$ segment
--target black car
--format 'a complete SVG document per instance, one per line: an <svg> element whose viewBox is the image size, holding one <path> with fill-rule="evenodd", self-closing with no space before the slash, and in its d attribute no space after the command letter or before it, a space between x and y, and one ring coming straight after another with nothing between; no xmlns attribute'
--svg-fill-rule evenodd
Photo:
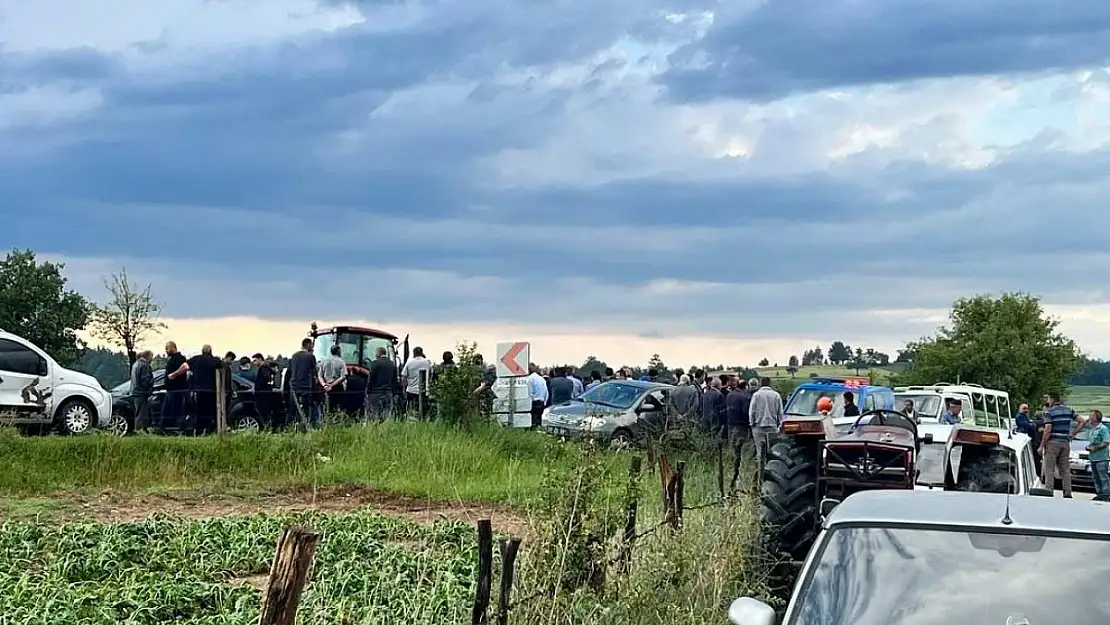
<svg viewBox="0 0 1110 625"><path fill-rule="evenodd" d="M285 410L280 393L274 392L267 393L271 407L269 411L260 411L253 381L233 372L231 393L227 417L229 429L249 431L262 429L270 425L264 414L273 414ZM130 392L130 382L126 381L110 390L113 400L113 418L112 429L121 436L133 432L135 424L135 408ZM165 387L165 369L158 369L153 372L153 385L154 391L150 398L149 409L152 424L159 424L166 394ZM181 431L181 423L164 423L161 429L168 434ZM191 390L186 397L185 408L187 413L192 410L195 403L195 393Z"/></svg>

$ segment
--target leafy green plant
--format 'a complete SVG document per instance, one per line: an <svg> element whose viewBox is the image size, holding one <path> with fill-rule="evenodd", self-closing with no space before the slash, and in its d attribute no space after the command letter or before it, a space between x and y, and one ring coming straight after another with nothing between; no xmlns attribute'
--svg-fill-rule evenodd
<svg viewBox="0 0 1110 625"><path fill-rule="evenodd" d="M481 396L475 393L482 381L481 364L475 343L462 343L457 346L455 353L455 366L442 369L438 374L434 386L434 391L438 406L439 420L452 425L468 427L488 422L483 410Z"/></svg>

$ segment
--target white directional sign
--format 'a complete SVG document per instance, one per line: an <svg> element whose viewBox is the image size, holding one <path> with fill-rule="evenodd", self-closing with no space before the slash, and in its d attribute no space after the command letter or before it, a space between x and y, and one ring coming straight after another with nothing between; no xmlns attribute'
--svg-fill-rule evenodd
<svg viewBox="0 0 1110 625"><path fill-rule="evenodd" d="M496 349L496 363L498 377L514 377L525 376L529 374L528 368L530 360L530 343L517 341L498 343Z"/></svg>
<svg viewBox="0 0 1110 625"><path fill-rule="evenodd" d="M531 400L526 377L529 373L530 351L530 343L521 341L497 343L495 363L498 377L493 388L495 395L493 411L499 418L502 424L511 427L529 427L531 423Z"/></svg>

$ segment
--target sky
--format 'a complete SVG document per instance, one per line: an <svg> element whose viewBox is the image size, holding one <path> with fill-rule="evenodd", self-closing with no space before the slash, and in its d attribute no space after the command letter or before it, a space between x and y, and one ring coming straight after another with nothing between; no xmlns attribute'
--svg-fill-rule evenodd
<svg viewBox="0 0 1110 625"><path fill-rule="evenodd" d="M611 363L642 364L654 352L675 365L778 361L834 339L888 351L936 329L957 297L1014 290L1036 293L1087 353L1110 357L1110 309L1107 201L1110 185L1110 3L1098 0L1046 3L1041 0L672 0L425 1L257 0L0 0L0 248L33 248L42 258L64 262L72 287L101 300L103 278L123 267L163 303L168 332L187 352L209 342L219 351L290 353L312 322L365 322L405 336L434 353L474 340L488 356L498 341L529 340L538 363L577 362L592 354Z"/></svg>

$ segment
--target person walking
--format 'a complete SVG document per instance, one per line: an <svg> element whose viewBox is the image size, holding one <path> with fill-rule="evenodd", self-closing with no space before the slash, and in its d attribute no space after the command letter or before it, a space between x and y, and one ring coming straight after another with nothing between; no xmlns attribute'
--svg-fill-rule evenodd
<svg viewBox="0 0 1110 625"><path fill-rule="evenodd" d="M769 377L764 377L758 382L759 386L752 395L749 411L752 433L756 448L758 466L762 467L772 439L779 430L783 417L783 403L781 395L773 388Z"/></svg>
<svg viewBox="0 0 1110 625"><path fill-rule="evenodd" d="M538 366L534 363L530 363L529 367L530 372L526 379L527 384L531 401L531 425L532 429L539 429L542 425L542 415L547 404L549 395L546 379L540 374Z"/></svg>
<svg viewBox="0 0 1110 625"><path fill-rule="evenodd" d="M1095 500L1100 501L1110 501L1110 429L1103 422L1103 414L1098 410L1092 410L1086 423L1083 427L1091 431L1086 450L1089 454L1089 464L1096 493Z"/></svg>
<svg viewBox="0 0 1110 625"><path fill-rule="evenodd" d="M1063 498L1072 498L1072 485L1069 462L1070 450L1070 442L1074 437L1073 430L1080 426L1080 420L1073 410L1062 403L1058 393L1052 393L1048 396L1049 405L1045 412L1045 427L1040 449L1043 458L1042 475L1045 484L1051 486L1057 473L1063 482Z"/></svg>
<svg viewBox="0 0 1110 625"><path fill-rule="evenodd" d="M135 417L134 428L136 432L144 432L150 429L151 423L150 419L149 400L153 392L153 373L151 367L151 361L154 354L149 350L144 350L138 354L137 358L131 369L131 394Z"/></svg>

